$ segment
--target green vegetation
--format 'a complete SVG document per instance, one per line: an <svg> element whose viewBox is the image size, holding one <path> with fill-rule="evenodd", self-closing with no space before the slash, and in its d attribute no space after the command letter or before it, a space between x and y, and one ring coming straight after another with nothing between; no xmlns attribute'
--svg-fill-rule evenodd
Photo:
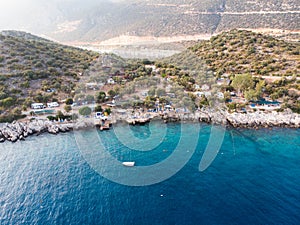
<svg viewBox="0 0 300 225"><path fill-rule="evenodd" d="M71 98L66 99L66 103L65 101L66 105L72 105L73 103L73 99Z"/></svg>
<svg viewBox="0 0 300 225"><path fill-rule="evenodd" d="M71 111L72 109L73 108L69 105L66 105L65 104L64 109L67 113Z"/></svg>
<svg viewBox="0 0 300 225"><path fill-rule="evenodd" d="M126 60L113 54L98 54L56 44L50 41L31 37L25 38L6 35L0 35L1 50L0 55L0 114L0 121L11 121L22 117L22 110L26 110L34 102L47 103L65 100L64 111L68 113L72 110L71 106L81 105L99 103L94 110L110 114L112 110L101 104L110 102L114 99L117 106L139 108L147 107L152 109L166 106L187 109L193 111L199 107L211 106L218 99L230 100L232 91L236 91L238 96L250 101L258 100L263 97L268 97L274 100L279 100L283 102L283 107L290 108L295 112L299 111L300 84L298 79L300 70L299 43L290 43L247 31L232 30L213 37L208 41L200 41L196 45L181 53L168 58L156 61L142 60ZM86 106L79 109L79 115L88 116L92 113L92 109ZM228 103L229 110L241 109L245 105L234 103ZM51 119L67 118L71 116L60 113ZM270 78L277 78L271 82L266 80Z"/></svg>
<svg viewBox="0 0 300 225"><path fill-rule="evenodd" d="M104 102L106 97L106 93L102 91L98 93L97 98L97 103L103 103Z"/></svg>
<svg viewBox="0 0 300 225"><path fill-rule="evenodd" d="M217 79L229 80L225 83L220 85L218 90L224 94L224 98L227 102L231 99L230 92L235 91L239 97L244 97L248 101L255 101L267 97L282 102L283 108L290 108L295 112L299 111L299 107L300 87L299 83L300 71L300 59L299 55L300 43L291 43L276 39L272 37L254 33L249 31L233 30L213 37L207 41L200 41L186 51L163 60L156 65L165 70L170 68L174 68L173 78L179 85L183 86L185 91L195 91L194 84L198 84L199 88L203 84L207 83L214 87ZM194 102L200 107L209 105L211 101L202 95ZM240 109L245 106L235 103L227 103L228 109ZM151 89L149 94L153 94Z"/></svg>
<svg viewBox="0 0 300 225"><path fill-rule="evenodd" d="M11 31L0 34L0 112L2 121L10 121L15 118L20 118L19 114L12 114L14 109L26 109L34 102L46 103L50 101L54 98L59 99L63 99L71 95L76 83L79 79L79 75L84 72L98 56L98 54L90 51L86 51L71 47L61 45L23 32L15 32ZM69 99L67 104L72 104Z"/></svg>
<svg viewBox="0 0 300 225"><path fill-rule="evenodd" d="M92 109L90 107L86 106L79 109L79 114L84 116L88 116L92 113Z"/></svg>
<svg viewBox="0 0 300 225"><path fill-rule="evenodd" d="M198 56L201 60L207 64L209 68L215 72L219 77L223 74L236 74L249 73L253 75L290 76L296 75L300 77L300 56L299 58L300 47L300 43L290 43L270 37L248 31L240 30L232 30L213 37L208 41L204 41L190 48L191 51Z"/></svg>
<svg viewBox="0 0 300 225"><path fill-rule="evenodd" d="M104 111L105 114L110 115L111 113L111 108L106 108Z"/></svg>
<svg viewBox="0 0 300 225"><path fill-rule="evenodd" d="M98 105L94 108L94 112L102 112L103 110L104 109L100 106L102 105Z"/></svg>
<svg viewBox="0 0 300 225"><path fill-rule="evenodd" d="M51 116L47 116L48 120L53 121L68 120L68 121L73 120L75 120L76 114L75 116L73 115L66 115L64 114L60 111L59 110L55 116L49 115Z"/></svg>
<svg viewBox="0 0 300 225"><path fill-rule="evenodd" d="M244 91L253 89L254 84L252 76L249 74L237 74L232 81L232 84L231 84L234 89L237 90L237 91L239 95L241 92L246 92Z"/></svg>

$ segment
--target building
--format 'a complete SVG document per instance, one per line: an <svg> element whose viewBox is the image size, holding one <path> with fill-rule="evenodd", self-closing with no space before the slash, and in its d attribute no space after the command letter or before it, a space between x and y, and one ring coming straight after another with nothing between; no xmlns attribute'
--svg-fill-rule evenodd
<svg viewBox="0 0 300 225"><path fill-rule="evenodd" d="M113 84L111 85L115 84L115 81L111 78L110 78L107 80L107 84Z"/></svg>

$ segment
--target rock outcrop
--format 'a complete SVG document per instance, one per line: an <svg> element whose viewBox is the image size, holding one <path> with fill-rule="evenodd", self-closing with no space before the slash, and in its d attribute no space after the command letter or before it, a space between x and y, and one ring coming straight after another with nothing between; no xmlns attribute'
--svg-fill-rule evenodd
<svg viewBox="0 0 300 225"><path fill-rule="evenodd" d="M29 136L34 134L38 135L42 133L47 132L53 134L57 134L61 132L66 132L70 131L74 129L85 129L93 126L94 124L90 121L81 121L74 123L59 123L53 122L46 120L32 120L34 121L22 122L18 122L16 121L10 124L6 123L0 127L0 142L8 141L15 142L19 140L25 140L25 138Z"/></svg>
<svg viewBox="0 0 300 225"><path fill-rule="evenodd" d="M274 111L269 113L257 111L258 112L242 114L240 113L227 113L226 118L227 122L234 127L254 128L267 127L281 127L300 128L300 115L289 111L287 111L279 113Z"/></svg>

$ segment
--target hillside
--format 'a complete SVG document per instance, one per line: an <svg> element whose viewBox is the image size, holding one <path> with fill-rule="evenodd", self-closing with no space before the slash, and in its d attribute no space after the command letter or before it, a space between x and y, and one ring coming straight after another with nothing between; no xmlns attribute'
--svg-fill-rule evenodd
<svg viewBox="0 0 300 225"><path fill-rule="evenodd" d="M183 69L188 73L198 77L199 84L208 79L212 79L219 82L217 88L219 86L228 100L230 97L230 92L234 90L249 101L254 100L258 100L261 98L266 98L281 102L281 109L289 108L296 112L300 113L300 43L291 43L268 36L244 30L232 30L213 37L207 41L200 41L195 45L183 52L168 58L161 60L161 64L170 64ZM237 82L244 82L245 88L242 94L237 86ZM246 105L234 102L226 105L234 108L238 105L243 107Z"/></svg>
<svg viewBox="0 0 300 225"><path fill-rule="evenodd" d="M69 1L57 1L52 0L45 2L38 1L32 10L35 14L31 15L28 11L21 10L20 17L25 18L17 24L4 13L1 14L0 27L13 27L16 29L24 29L36 33L46 35L60 41L68 41L97 42L113 38L122 35L137 36L168 37L205 34L209 35L236 28L246 29L276 29L283 31L287 34L291 31L299 32L300 28L299 22L300 18L300 5L298 0L255 0L251 1L243 0L203 0L199 1L193 0L187 0L183 1L175 0L149 0L143 1L139 0L121 1L87 0L82 6L82 1L75 0ZM38 15L39 20L36 19Z"/></svg>
<svg viewBox="0 0 300 225"><path fill-rule="evenodd" d="M243 30L232 30L213 37L207 41L202 41L190 48L185 52L174 57L172 57L172 61L185 62L193 66L192 60L188 59L192 56L197 59L197 64L201 63L213 71L219 76L226 74L233 74L250 73L254 75L282 76L291 76L295 75L300 76L300 43L291 43L268 36Z"/></svg>
<svg viewBox="0 0 300 225"><path fill-rule="evenodd" d="M122 3L114 4L109 7L98 7L93 10L92 16L77 19L81 21L75 30L70 32L73 35L78 39L85 40L104 40L124 34L134 36L155 36L155 37L206 34L212 34L235 28L246 28L257 29L266 28L288 30L299 30L300 8L299 2L295 0L287 1L283 0L265 1L246 1L224 0L210 1L212 0L198 1L191 0L185 1L168 1L153 0L149 1L127 1ZM71 40L64 32L59 32L54 35L58 39Z"/></svg>
<svg viewBox="0 0 300 225"><path fill-rule="evenodd" d="M119 96L127 104L143 104L152 106L155 101L155 95L163 97L162 101L187 104L193 109L207 105L209 101L201 96L194 96L193 93L208 84L213 88L218 87L223 94L225 99L229 100L231 91L234 90L244 95L248 101L265 97L278 101L283 102L282 109L289 108L296 112L300 112L299 98L300 88L299 83L300 71L299 43L289 43L272 37L243 30L232 30L213 37L206 41L200 41L193 46L181 53L160 61L138 60L127 60L112 54L99 54L61 45L23 32L7 31L0 34L0 122L13 120L22 117L22 111L27 110L33 102L47 103L56 101L62 103L65 98L72 97L75 103L79 105L94 102L103 103L102 92L107 92L107 96ZM249 79L247 87L240 87L234 83ZM186 96L195 102L182 101ZM267 82L267 77L276 78L275 81ZM145 92L152 93L150 97L145 99Z"/></svg>
<svg viewBox="0 0 300 225"><path fill-rule="evenodd" d="M97 57L97 54L71 47L65 46L22 32L17 32L12 31L0 33L0 120L7 118L11 118L20 114L22 110L27 108L34 101L47 103L46 102L64 98L69 96L79 78L79 74L89 67L90 63Z"/></svg>

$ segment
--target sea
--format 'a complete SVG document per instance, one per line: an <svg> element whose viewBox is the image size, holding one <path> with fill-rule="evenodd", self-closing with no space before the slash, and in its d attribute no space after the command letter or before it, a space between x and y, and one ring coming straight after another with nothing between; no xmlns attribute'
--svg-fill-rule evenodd
<svg viewBox="0 0 300 225"><path fill-rule="evenodd" d="M194 123L167 123L152 122L145 125L130 126L123 124L116 125L106 132L93 129L63 133L57 135L45 134L30 137L25 140L14 143L6 142L0 144L0 225L65 224L115 224L128 225L159 224L163 225L174 224L182 225L197 224L211 225L272 224L300 224L300 130L283 128L261 129L234 129ZM127 167L121 164L126 161L135 162L135 167Z"/></svg>

